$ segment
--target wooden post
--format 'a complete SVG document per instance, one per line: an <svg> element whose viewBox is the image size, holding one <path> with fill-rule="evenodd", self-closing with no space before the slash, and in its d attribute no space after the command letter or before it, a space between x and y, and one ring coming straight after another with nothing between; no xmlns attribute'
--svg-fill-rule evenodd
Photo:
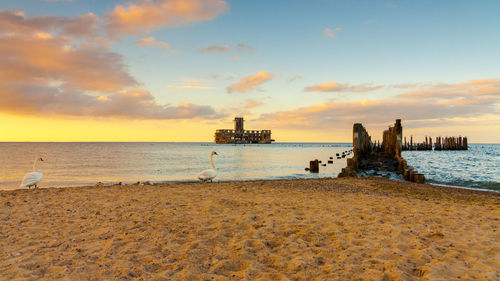
<svg viewBox="0 0 500 281"><path fill-rule="evenodd" d="M416 178L415 180L415 176L417 175L417 172L413 170L410 172L410 177L409 175L410 179L409 180L413 182L415 182Z"/></svg>
<svg viewBox="0 0 500 281"><path fill-rule="evenodd" d="M310 161L310 172L315 173L319 173L319 162L316 158L315 160Z"/></svg>
<svg viewBox="0 0 500 281"><path fill-rule="evenodd" d="M414 181L418 183L424 183L425 181L425 176L423 174L419 174L417 173L414 177Z"/></svg>

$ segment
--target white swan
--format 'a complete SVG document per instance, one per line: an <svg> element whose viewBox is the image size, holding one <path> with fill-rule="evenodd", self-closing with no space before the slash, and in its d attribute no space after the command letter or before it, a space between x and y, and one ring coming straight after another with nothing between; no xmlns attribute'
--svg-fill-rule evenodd
<svg viewBox="0 0 500 281"><path fill-rule="evenodd" d="M197 178L203 182L210 180L212 183L212 180L216 177L217 173L213 162L213 155L218 155L217 152L213 151L211 151L210 157L211 167L212 167L211 169L207 169L201 172L197 177Z"/></svg>
<svg viewBox="0 0 500 281"><path fill-rule="evenodd" d="M34 171L26 174L23 179L22 184L21 182L20 188L35 186L35 188L37 188L37 184L41 180L43 175L41 171L37 168L38 161L44 161L41 157L36 159L34 163L33 168Z"/></svg>

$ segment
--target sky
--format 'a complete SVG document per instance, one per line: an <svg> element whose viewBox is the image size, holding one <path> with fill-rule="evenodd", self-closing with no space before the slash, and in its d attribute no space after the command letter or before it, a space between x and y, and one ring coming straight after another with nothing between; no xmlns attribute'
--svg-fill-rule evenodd
<svg viewBox="0 0 500 281"><path fill-rule="evenodd" d="M433 1L275 0L134 0L130 1L72 0L0 0L0 141L213 141L215 129L233 128L234 116L244 116L246 129L271 129L277 142L351 142L353 123L363 123L374 140L380 140L383 130L402 118L403 134L421 140L428 136L468 136L469 143L500 143L500 1Z"/></svg>

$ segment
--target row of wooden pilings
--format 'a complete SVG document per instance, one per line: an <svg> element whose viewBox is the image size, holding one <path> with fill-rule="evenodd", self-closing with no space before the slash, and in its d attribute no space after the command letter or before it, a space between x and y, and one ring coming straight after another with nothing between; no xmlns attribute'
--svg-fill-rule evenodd
<svg viewBox="0 0 500 281"><path fill-rule="evenodd" d="M314 159L316 160L311 160L309 164L309 168L305 168L306 171L310 171L312 173L319 173L319 166L326 166L326 164L321 162L323 161L322 160ZM348 156L353 153L353 150L351 149L349 150L344 151L341 153L336 153L336 158L338 159L342 159ZM327 162L329 164L333 164L333 160L334 158L332 155Z"/></svg>
<svg viewBox="0 0 500 281"><path fill-rule="evenodd" d="M399 156L396 156L395 158L399 164L398 169L404 172L403 173L402 175L405 180L413 182L421 183L425 182L425 178L424 174L421 174L416 171L412 166L407 166L407 161L403 158Z"/></svg>
<svg viewBox="0 0 500 281"><path fill-rule="evenodd" d="M444 138L438 137L435 145L434 150L467 150L468 148L468 144L467 137L463 137L459 136L460 137L446 137Z"/></svg>
<svg viewBox="0 0 500 281"><path fill-rule="evenodd" d="M434 148L435 151L444 150L468 150L468 146L467 137L458 136L460 137L438 137L435 139ZM404 137L404 142L402 146L402 150L433 150L433 146L432 137L425 137L425 142L419 143L413 143L413 136L410 137L410 142L407 142L406 137Z"/></svg>

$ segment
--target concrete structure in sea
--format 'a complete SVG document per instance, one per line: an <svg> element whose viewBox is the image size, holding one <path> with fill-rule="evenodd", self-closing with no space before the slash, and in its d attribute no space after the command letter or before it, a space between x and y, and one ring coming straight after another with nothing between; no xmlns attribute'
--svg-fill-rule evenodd
<svg viewBox="0 0 500 281"><path fill-rule="evenodd" d="M271 138L271 130L244 130L244 121L243 117L235 117L234 122L235 129L220 129L216 130L215 135L215 142L219 144L249 144L253 143L268 144L272 143L275 140Z"/></svg>

